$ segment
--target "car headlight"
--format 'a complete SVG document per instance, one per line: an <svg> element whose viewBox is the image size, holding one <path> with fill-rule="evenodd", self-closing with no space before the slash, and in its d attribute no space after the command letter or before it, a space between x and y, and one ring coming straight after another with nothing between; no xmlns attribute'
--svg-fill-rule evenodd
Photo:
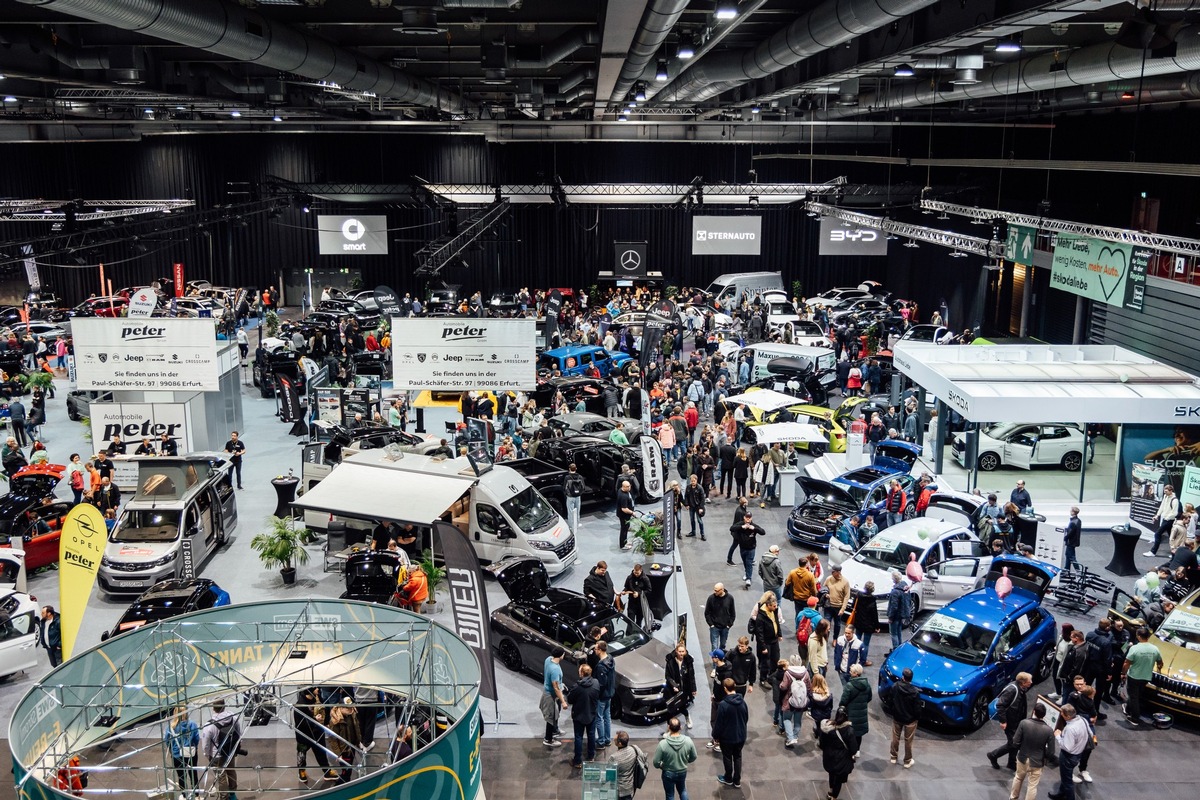
<svg viewBox="0 0 1200 800"><path fill-rule="evenodd" d="M537 540L531 539L527 541L534 549L543 550L553 550L555 546L554 542L542 540Z"/></svg>
<svg viewBox="0 0 1200 800"><path fill-rule="evenodd" d="M937 690L925 687L921 690L930 697L950 697L963 694L963 690Z"/></svg>
<svg viewBox="0 0 1200 800"><path fill-rule="evenodd" d="M155 568L167 565L176 560L178 553L177 551L173 551L167 555L152 562L146 564L146 568Z"/></svg>
<svg viewBox="0 0 1200 800"><path fill-rule="evenodd" d="M101 567L108 567L112 565L112 562L106 555L101 558Z"/></svg>

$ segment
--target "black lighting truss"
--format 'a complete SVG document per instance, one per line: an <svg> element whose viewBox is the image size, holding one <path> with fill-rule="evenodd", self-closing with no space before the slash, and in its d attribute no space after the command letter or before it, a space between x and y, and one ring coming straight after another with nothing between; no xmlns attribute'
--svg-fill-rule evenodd
<svg viewBox="0 0 1200 800"><path fill-rule="evenodd" d="M419 262L415 275L438 275L444 267L497 225L506 217L511 207L507 199L503 199L477 211L464 221L460 222L457 233L448 233L431 241L414 254Z"/></svg>

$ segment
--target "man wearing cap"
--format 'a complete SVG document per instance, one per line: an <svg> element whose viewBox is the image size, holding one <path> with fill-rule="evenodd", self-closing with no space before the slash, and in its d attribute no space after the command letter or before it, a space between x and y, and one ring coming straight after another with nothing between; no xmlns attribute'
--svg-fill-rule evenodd
<svg viewBox="0 0 1200 800"><path fill-rule="evenodd" d="M712 681L711 707L710 714L710 732L715 726L717 709L720 702L725 697L724 684L725 679L733 680L733 669L731 664L725 661L725 651L720 648L715 648L711 651L712 669L709 674ZM716 752L721 752L720 746L714 735L706 747Z"/></svg>
<svg viewBox="0 0 1200 800"><path fill-rule="evenodd" d="M772 592L778 600L781 596L784 576L779 559L780 547L773 544L759 561L758 574L763 583L764 591Z"/></svg>
<svg viewBox="0 0 1200 800"><path fill-rule="evenodd" d="M766 535L765 529L754 523L752 513L747 510L744 514L741 522L731 526L730 531L738 545L744 568L744 582L745 588L749 589L751 585L751 580L756 552L758 537Z"/></svg>

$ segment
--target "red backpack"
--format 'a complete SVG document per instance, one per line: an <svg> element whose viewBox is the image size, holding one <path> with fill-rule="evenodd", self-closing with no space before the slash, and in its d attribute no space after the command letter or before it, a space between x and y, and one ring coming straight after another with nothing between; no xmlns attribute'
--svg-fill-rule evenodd
<svg viewBox="0 0 1200 800"><path fill-rule="evenodd" d="M800 620L797 626L796 639L801 646L806 647L808 643L813 629L811 617L807 615L801 615Z"/></svg>

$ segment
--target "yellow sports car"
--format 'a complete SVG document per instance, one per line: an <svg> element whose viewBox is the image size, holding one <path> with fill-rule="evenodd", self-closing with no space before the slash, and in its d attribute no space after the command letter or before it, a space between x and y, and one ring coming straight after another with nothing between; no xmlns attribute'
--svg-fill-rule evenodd
<svg viewBox="0 0 1200 800"><path fill-rule="evenodd" d="M790 421L805 422L805 416L809 423L819 426L828 436L828 445L800 443L794 445L799 449L803 449L818 457L826 452L843 453L846 447L846 435L849 424L857 415L853 412L858 406L868 402L868 398L852 397L846 399L835 409L809 404L799 404L781 409L767 411L746 405L747 427ZM753 431L748 429L746 440L753 444ZM746 394L756 390L750 387Z"/></svg>

